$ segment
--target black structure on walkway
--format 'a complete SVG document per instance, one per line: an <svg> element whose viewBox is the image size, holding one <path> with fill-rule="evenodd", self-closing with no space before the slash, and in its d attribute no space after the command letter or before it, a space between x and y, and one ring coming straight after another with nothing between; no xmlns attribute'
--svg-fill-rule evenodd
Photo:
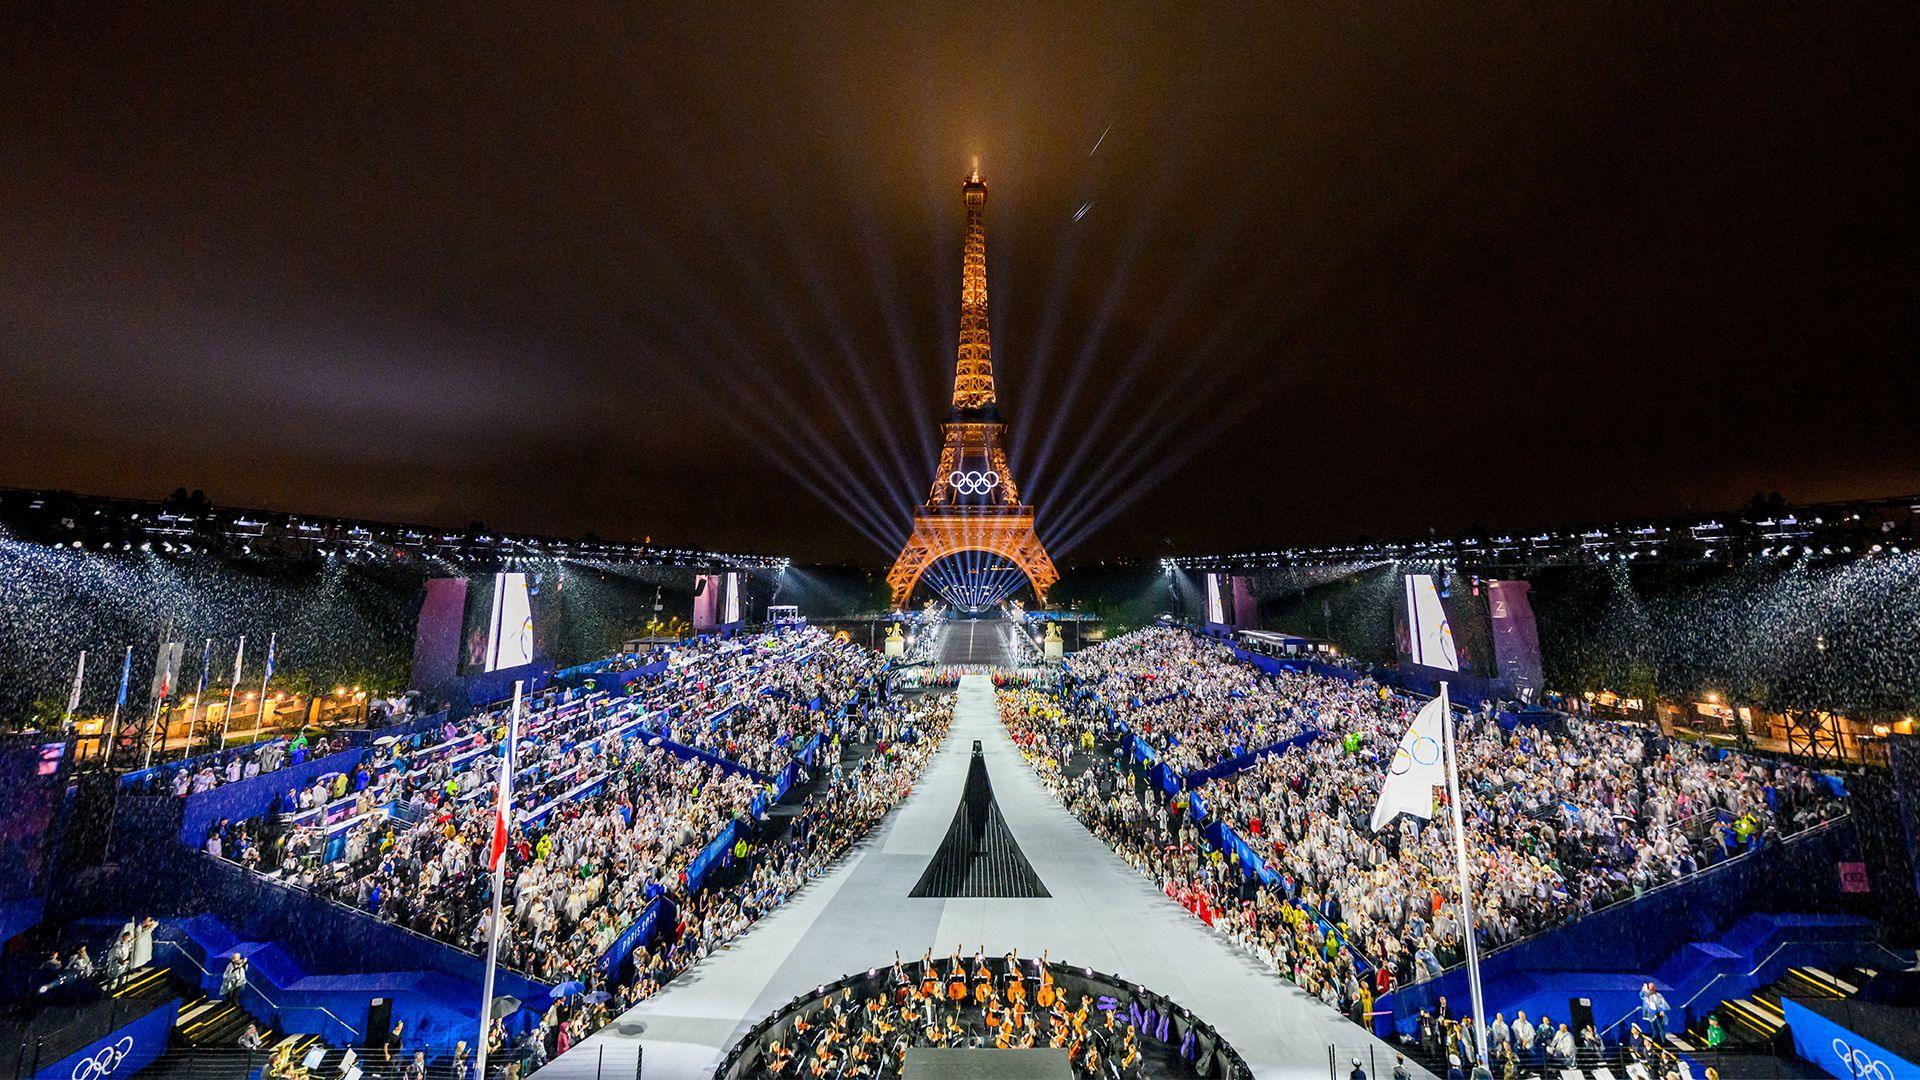
<svg viewBox="0 0 1920 1080"><path fill-rule="evenodd" d="M1027 860L1004 821L993 795L980 741L976 739L960 805L941 844L910 895L921 898L1043 898L1051 896Z"/></svg>

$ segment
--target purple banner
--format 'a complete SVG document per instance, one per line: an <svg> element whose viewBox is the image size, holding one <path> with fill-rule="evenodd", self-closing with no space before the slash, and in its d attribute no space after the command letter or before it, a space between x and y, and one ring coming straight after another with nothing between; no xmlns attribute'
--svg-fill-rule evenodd
<svg viewBox="0 0 1920 1080"><path fill-rule="evenodd" d="M1257 608L1248 576L1234 575L1231 580L1232 609L1231 614L1233 627L1237 630L1258 629Z"/></svg>
<svg viewBox="0 0 1920 1080"><path fill-rule="evenodd" d="M411 683L413 689L431 689L446 682L457 674L468 582L465 578L439 578L426 581L426 593L417 626Z"/></svg>
<svg viewBox="0 0 1920 1080"><path fill-rule="evenodd" d="M1535 618L1530 605L1530 584L1522 580L1494 580L1489 587L1489 609L1497 678L1510 686L1515 695L1528 702L1537 701L1543 685L1542 662Z"/></svg>

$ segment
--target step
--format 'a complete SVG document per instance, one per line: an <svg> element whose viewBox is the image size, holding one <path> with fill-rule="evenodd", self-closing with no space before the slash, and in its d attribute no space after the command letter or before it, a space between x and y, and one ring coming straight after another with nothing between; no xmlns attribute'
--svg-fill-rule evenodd
<svg viewBox="0 0 1920 1080"><path fill-rule="evenodd" d="M185 1028L226 1003L203 996L182 1007L176 1017L175 1028Z"/></svg>
<svg viewBox="0 0 1920 1080"><path fill-rule="evenodd" d="M110 995L117 998L139 996L167 983L170 975L165 969L149 966L124 976L122 980L112 988Z"/></svg>
<svg viewBox="0 0 1920 1080"><path fill-rule="evenodd" d="M1806 966L1802 968L1789 969L1788 974L1822 989L1834 996L1851 996L1859 992L1858 986L1815 967Z"/></svg>
<svg viewBox="0 0 1920 1080"><path fill-rule="evenodd" d="M1753 1033L1763 1039L1771 1039L1784 1024L1784 1018L1776 1021L1764 1011L1764 1006L1759 1006L1750 999L1729 1000L1722 1003L1723 1026L1732 1029L1737 1027Z"/></svg>
<svg viewBox="0 0 1920 1080"><path fill-rule="evenodd" d="M201 1037L211 1044L216 1045L236 1044L250 1023L257 1026L257 1022L250 1014L236 1006L231 1014L224 1014L213 1019L201 1033Z"/></svg>
<svg viewBox="0 0 1920 1080"><path fill-rule="evenodd" d="M1839 999L1849 996L1835 986L1804 973L1791 971L1770 987L1776 999L1787 996L1823 999Z"/></svg>

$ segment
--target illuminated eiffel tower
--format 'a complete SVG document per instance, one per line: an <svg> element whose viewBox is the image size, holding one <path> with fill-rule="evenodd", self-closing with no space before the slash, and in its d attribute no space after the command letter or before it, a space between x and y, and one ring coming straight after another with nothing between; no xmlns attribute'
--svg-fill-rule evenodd
<svg viewBox="0 0 1920 1080"><path fill-rule="evenodd" d="M887 575L895 608L904 607L922 576L943 559L968 553L1002 557L1024 574L1041 605L1059 575L1034 530L1034 508L1023 504L1008 467L1004 443L1006 427L999 414L993 374L987 303L984 216L986 189L976 169L962 186L966 217L960 333L951 412L943 426L944 440L936 475L925 503L915 514L913 532Z"/></svg>

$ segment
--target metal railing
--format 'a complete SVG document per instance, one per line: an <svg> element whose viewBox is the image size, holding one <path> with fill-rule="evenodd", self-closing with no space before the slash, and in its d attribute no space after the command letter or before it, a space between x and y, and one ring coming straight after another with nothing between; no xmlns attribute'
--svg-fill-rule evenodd
<svg viewBox="0 0 1920 1080"><path fill-rule="evenodd" d="M1843 810L1835 816L1819 821L1795 833L1783 834L1777 843L1760 848L1746 850L1697 869L1692 873L1660 883L1644 890L1628 889L1616 894L1613 899L1571 918L1562 919L1516 938L1490 947L1483 946L1480 955L1482 963L1496 954L1548 936L1598 914L1682 885L1690 885L1754 856L1782 849L1788 844L1819 833L1847 821L1851 816L1851 810ZM1444 969L1443 974L1464 969L1464 960ZM1420 978L1415 984L1433 980Z"/></svg>
<svg viewBox="0 0 1920 1080"><path fill-rule="evenodd" d="M1899 967L1909 966L1913 961L1877 942L1846 942L1830 943L1795 940L1782 943L1769 952L1757 965L1745 972L1722 972L1715 975L1676 1009L1670 1011L1686 1019L1692 1019L1694 1005L1729 980L1754 980L1773 963L1780 954L1788 949L1820 944L1839 944L1876 950L1883 956L1892 958ZM1808 976L1828 983L1837 995L1850 996L1847 987L1834 977L1823 972L1813 973ZM1601 1032L1604 1038L1641 1013L1636 1009L1631 1010Z"/></svg>
<svg viewBox="0 0 1920 1080"><path fill-rule="evenodd" d="M305 1011L319 1013L345 1033L345 1039L338 1038L338 1033L332 1030L319 1033L335 1042L353 1043L360 1039L363 1033L327 1008L319 1005L286 1004L274 1000L262 981L256 978L250 966L246 973L245 989L259 997L273 1015L272 1025L284 1031L290 1030L284 1018L289 1013ZM156 954L161 947L170 948L205 979L220 979L195 958L182 942L162 939L155 942Z"/></svg>
<svg viewBox="0 0 1920 1080"><path fill-rule="evenodd" d="M644 1046L636 1040L594 1038L530 1072L544 1080L642 1080L644 1069ZM423 1080L444 1080L430 1076Z"/></svg>
<svg viewBox="0 0 1920 1080"><path fill-rule="evenodd" d="M1429 1077L1434 1075L1419 1059L1385 1043L1376 1041L1364 1043L1329 1043L1326 1047L1327 1054L1328 1080L1350 1080L1354 1068L1358 1067L1369 1080L1393 1080L1395 1066L1403 1067L1410 1077Z"/></svg>
<svg viewBox="0 0 1920 1080"><path fill-rule="evenodd" d="M329 905L352 918L368 921L457 952L477 958L485 956L482 950L470 949L453 942L426 934L397 922L390 921L351 905L303 887L246 868L238 863L223 857L217 858L202 850L195 853L232 873L244 875L248 881L301 894ZM498 966L537 984L546 985L541 979L503 961Z"/></svg>

